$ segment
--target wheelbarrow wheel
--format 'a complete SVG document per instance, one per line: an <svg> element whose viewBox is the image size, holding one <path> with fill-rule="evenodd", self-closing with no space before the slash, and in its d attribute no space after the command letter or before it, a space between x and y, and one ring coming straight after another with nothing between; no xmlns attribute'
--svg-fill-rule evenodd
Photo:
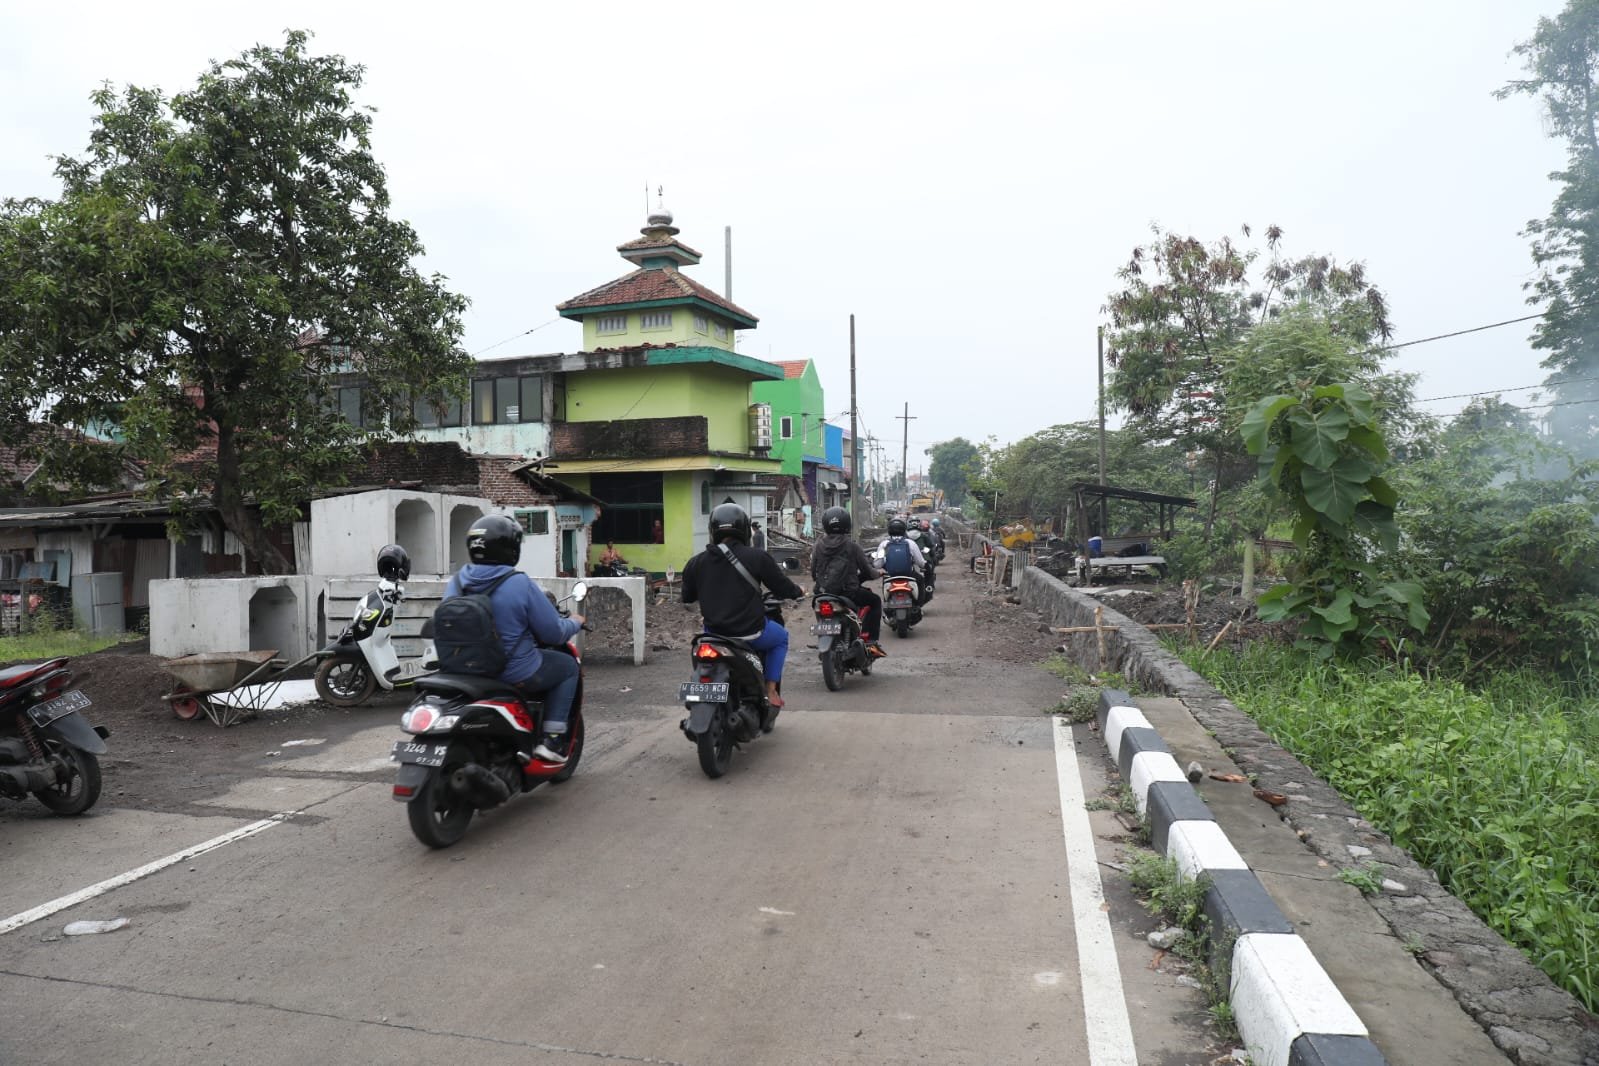
<svg viewBox="0 0 1599 1066"><path fill-rule="evenodd" d="M328 703L338 707L351 707L359 705L371 697L377 686L376 678L363 660L355 660L335 657L326 659L319 665L315 673L315 686L319 696Z"/></svg>
<svg viewBox="0 0 1599 1066"><path fill-rule="evenodd" d="M192 694L192 690L188 686L179 685L169 702L174 715L178 718L186 721L195 719L202 713L203 707L201 698Z"/></svg>

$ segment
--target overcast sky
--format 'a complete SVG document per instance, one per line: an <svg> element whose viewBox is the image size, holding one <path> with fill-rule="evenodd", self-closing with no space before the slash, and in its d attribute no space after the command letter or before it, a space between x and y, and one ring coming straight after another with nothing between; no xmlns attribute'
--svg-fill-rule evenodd
<svg viewBox="0 0 1599 1066"><path fill-rule="evenodd" d="M280 2L267 5L83 3L0 5L0 196L55 195L49 154L82 152L91 124L88 94L102 81L186 90L206 65L297 27L314 31L313 50L341 53L368 68L360 101L378 107L374 138L398 215L411 221L428 249L427 263L467 296L466 348L496 356L578 350L581 328L563 319L510 343L498 343L556 317L553 305L631 269L613 251L644 223L646 186L662 185L685 241L706 254L692 276L723 290L723 226L734 227L734 300L761 320L739 349L760 358L817 360L831 416L849 410L848 315L857 315L860 407L866 430L900 448L902 405L909 403L911 468L927 444L957 436L1010 442L1054 423L1094 417L1095 331L1116 270L1155 223L1208 239L1279 224L1288 250L1362 261L1389 297L1400 342L1522 315L1531 262L1522 227L1549 209L1563 145L1547 139L1536 103L1490 96L1520 69L1507 52L1563 6L1553 0L1348 0L1338 5L1236 0L1002 4L840 3L355 4ZM1421 373L1420 397L1536 384L1545 375L1521 325L1403 350L1394 365ZM1427 404L1445 414L1465 401Z"/></svg>

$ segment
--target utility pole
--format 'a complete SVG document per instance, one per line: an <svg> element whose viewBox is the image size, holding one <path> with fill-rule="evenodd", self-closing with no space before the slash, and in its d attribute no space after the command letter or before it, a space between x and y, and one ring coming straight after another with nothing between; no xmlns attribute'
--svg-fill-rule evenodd
<svg viewBox="0 0 1599 1066"><path fill-rule="evenodd" d="M1098 329L1098 383L1099 455L1099 485L1106 486L1106 451L1104 365L1103 327L1101 325Z"/></svg>
<svg viewBox="0 0 1599 1066"><path fill-rule="evenodd" d="M851 494L850 498L852 526L858 530L862 523L860 486L864 483L861 466L861 452L858 422L856 379L855 317L852 312L850 316L850 363L851 417L850 426L852 457Z"/></svg>
<svg viewBox="0 0 1599 1066"><path fill-rule="evenodd" d="M908 422L920 416L908 416L908 401L904 406L904 415L895 417L903 422L901 473L903 494L908 496Z"/></svg>
<svg viewBox="0 0 1599 1066"><path fill-rule="evenodd" d="M726 225L725 230L725 287L724 296L730 303L732 299L732 279L733 275L732 260L732 246L731 225Z"/></svg>

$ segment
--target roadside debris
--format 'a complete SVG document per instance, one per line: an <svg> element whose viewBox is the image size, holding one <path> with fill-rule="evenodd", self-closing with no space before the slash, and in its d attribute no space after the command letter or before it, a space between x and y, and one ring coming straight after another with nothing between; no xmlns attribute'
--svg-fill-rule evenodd
<svg viewBox="0 0 1599 1066"><path fill-rule="evenodd" d="M123 917L110 920L82 920L69 923L63 928L63 934L67 936L77 936L113 932L126 927L130 924L130 919Z"/></svg>

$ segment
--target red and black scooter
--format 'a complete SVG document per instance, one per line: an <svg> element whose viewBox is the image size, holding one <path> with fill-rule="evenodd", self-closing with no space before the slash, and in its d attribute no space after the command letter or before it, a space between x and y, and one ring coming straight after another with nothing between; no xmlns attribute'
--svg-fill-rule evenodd
<svg viewBox="0 0 1599 1066"><path fill-rule="evenodd" d="M543 702L525 700L515 689L494 678L473 675L440 673L420 678L414 683L418 694L401 718L401 728L410 738L395 742L390 758L401 765L393 789L393 799L406 804L411 830L421 842L435 849L451 846L463 837L475 812L494 807L545 782L559 784L571 778L579 763L584 745L583 688L580 652L573 642L562 645L540 645L546 654L569 654L579 663L579 682L569 718L567 761L562 764L545 763L530 756L542 732ZM587 594L586 582L577 582L567 600L580 604ZM563 600L556 607L566 615Z"/></svg>
<svg viewBox="0 0 1599 1066"><path fill-rule="evenodd" d="M13 666L0 671L0 796L24 800L30 793L52 812L61 815L80 815L94 805L102 791L98 756L107 752L105 741L110 732L104 726L90 726L81 712L92 703L81 691L69 688L73 676L64 657L36 664Z"/></svg>
<svg viewBox="0 0 1599 1066"><path fill-rule="evenodd" d="M839 691L843 686L843 678L847 673L858 672L868 676L871 672L872 659L862 635L862 620L852 601L832 594L819 593L813 596L812 605L816 621L810 629L817 639L818 656L822 667L824 682L829 691Z"/></svg>

